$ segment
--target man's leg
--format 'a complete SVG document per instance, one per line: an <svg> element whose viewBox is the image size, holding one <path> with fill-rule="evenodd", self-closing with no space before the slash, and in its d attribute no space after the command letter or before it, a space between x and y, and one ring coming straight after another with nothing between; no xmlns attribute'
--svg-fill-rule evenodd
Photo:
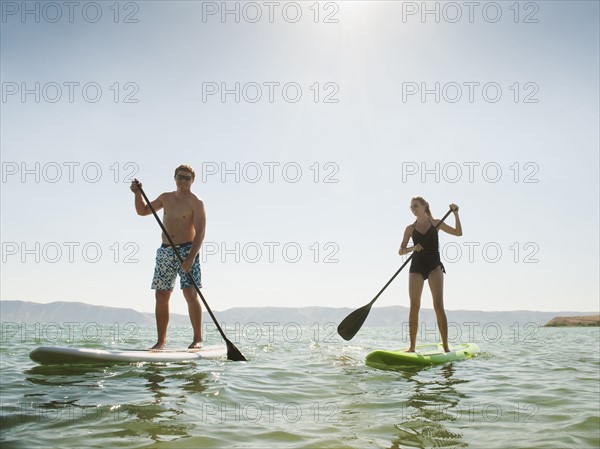
<svg viewBox="0 0 600 449"><path fill-rule="evenodd" d="M189 314L194 333L193 342L187 348L198 348L202 347L202 311L197 292L194 287L185 287L182 291L187 302Z"/></svg>
<svg viewBox="0 0 600 449"><path fill-rule="evenodd" d="M177 260L173 252L169 248L159 247L156 253L156 263L151 288L155 290L155 312L157 328L158 340L156 344L150 349L164 349L166 345L166 338L169 319L169 301L174 285L177 274Z"/></svg>
<svg viewBox="0 0 600 449"><path fill-rule="evenodd" d="M150 349L164 349L166 345L167 330L169 319L169 300L172 292L168 290L156 290L155 295L156 300L155 307L156 322L157 326L158 342Z"/></svg>

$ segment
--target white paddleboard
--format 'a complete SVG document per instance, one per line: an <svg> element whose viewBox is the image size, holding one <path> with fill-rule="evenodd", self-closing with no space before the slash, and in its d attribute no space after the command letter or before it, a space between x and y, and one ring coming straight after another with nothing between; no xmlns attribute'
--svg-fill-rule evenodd
<svg viewBox="0 0 600 449"><path fill-rule="evenodd" d="M29 357L34 361L42 365L53 364L78 363L101 363L105 362L120 363L151 362L173 362L206 359L220 358L226 356L227 352L226 346L207 346L200 349L154 350L107 350L83 348L63 347L39 347L30 352Z"/></svg>

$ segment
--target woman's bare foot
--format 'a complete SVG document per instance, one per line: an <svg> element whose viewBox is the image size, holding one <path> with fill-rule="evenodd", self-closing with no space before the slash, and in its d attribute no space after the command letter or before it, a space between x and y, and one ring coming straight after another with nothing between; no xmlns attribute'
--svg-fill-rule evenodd
<svg viewBox="0 0 600 449"><path fill-rule="evenodd" d="M412 352L413 353L415 352L415 348L413 347L411 347L407 349L403 352L410 353Z"/></svg>
<svg viewBox="0 0 600 449"><path fill-rule="evenodd" d="M203 340L201 339L199 340L194 340L188 347L188 349L201 349L203 345Z"/></svg>
<svg viewBox="0 0 600 449"><path fill-rule="evenodd" d="M166 343L164 342L157 342L154 346L149 349L151 351L157 351L164 350L166 346Z"/></svg>

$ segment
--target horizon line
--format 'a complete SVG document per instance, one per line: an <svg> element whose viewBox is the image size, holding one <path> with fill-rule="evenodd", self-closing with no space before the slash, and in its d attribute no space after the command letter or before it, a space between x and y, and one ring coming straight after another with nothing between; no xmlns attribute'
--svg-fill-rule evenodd
<svg viewBox="0 0 600 449"><path fill-rule="evenodd" d="M597 311L558 310L549 311L524 309L506 310L495 310L489 311L485 310L463 309L450 309L446 308L446 312L467 312L490 313L503 313L524 312L547 313L571 313L594 314L600 314L600 309ZM349 309L351 310L358 307L344 307L322 306L306 305L308 306L257 306L253 307L247 306L238 306L220 310L215 309L214 312L225 312L237 309L264 309L268 308L279 309L305 309L310 308L340 310ZM47 302L38 302L29 300L7 299L0 299L0 303L7 301L20 302L47 305L58 303L83 304L83 305L113 309L128 309L140 313L146 313L153 314L153 311L142 311L129 307L119 307L93 304L80 301L70 301L58 300ZM380 309L400 307L401 308L409 309L409 306L395 305L389 305L387 306L373 306L373 309ZM421 310L434 310L433 308L421 307ZM174 312L173 314L185 315L182 313Z"/></svg>

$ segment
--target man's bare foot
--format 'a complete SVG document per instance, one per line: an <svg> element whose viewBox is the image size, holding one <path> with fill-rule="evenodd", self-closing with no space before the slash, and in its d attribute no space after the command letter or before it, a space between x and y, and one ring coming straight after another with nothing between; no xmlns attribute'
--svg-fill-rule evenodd
<svg viewBox="0 0 600 449"><path fill-rule="evenodd" d="M415 348L413 347L407 349L403 352L410 353L412 352L413 353L415 352Z"/></svg>
<svg viewBox="0 0 600 449"><path fill-rule="evenodd" d="M444 348L444 352L448 353L451 352L451 351L448 346L445 346Z"/></svg>
<svg viewBox="0 0 600 449"><path fill-rule="evenodd" d="M149 349L151 351L157 351L164 350L166 346L166 343L162 342L157 342L154 346Z"/></svg>
<svg viewBox="0 0 600 449"><path fill-rule="evenodd" d="M199 340L194 340L188 347L188 349L201 349L203 345L203 340L201 339Z"/></svg>

